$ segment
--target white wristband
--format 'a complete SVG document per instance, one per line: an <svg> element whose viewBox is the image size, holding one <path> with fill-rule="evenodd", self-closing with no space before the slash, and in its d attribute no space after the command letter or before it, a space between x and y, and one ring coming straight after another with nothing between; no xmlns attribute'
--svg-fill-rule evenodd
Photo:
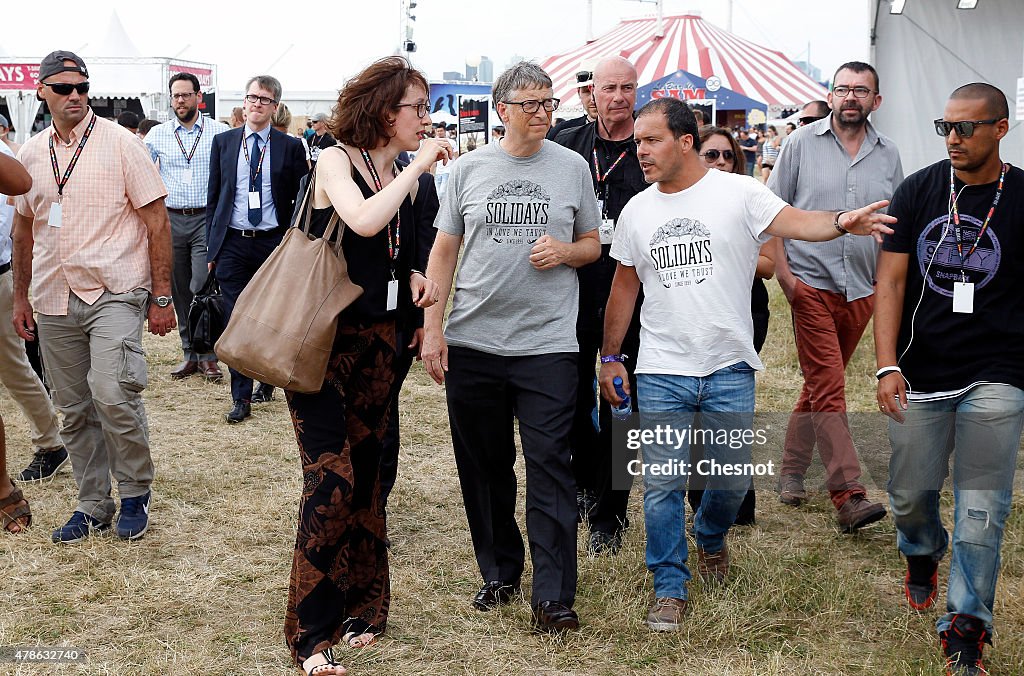
<svg viewBox="0 0 1024 676"><path fill-rule="evenodd" d="M896 366L887 366L879 369L876 373L876 378L880 380L882 378L887 375L891 373L902 373L901 367Z"/></svg>

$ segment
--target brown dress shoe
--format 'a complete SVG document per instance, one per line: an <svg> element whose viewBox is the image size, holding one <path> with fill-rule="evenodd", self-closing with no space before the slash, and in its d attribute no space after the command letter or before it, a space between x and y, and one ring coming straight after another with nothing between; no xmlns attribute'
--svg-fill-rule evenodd
<svg viewBox="0 0 1024 676"><path fill-rule="evenodd" d="M185 361L169 373L172 379L177 380L184 379L198 372L199 370L199 364L194 361Z"/></svg>
<svg viewBox="0 0 1024 676"><path fill-rule="evenodd" d="M698 572L705 583L711 583L724 584L729 571L730 560L728 548L727 540L723 540L723 547L719 552L709 553L698 546L698 562L697 566Z"/></svg>
<svg viewBox="0 0 1024 676"><path fill-rule="evenodd" d="M223 379L223 374L216 361L201 361L199 364L199 369L204 379L210 382L218 382Z"/></svg>
<svg viewBox="0 0 1024 676"><path fill-rule="evenodd" d="M678 631L687 607L687 600L676 598L665 597L657 599L650 609L647 616L647 624L651 630L661 632Z"/></svg>
<svg viewBox="0 0 1024 676"><path fill-rule="evenodd" d="M839 525L844 533L852 533L862 527L882 519L887 514L885 509L880 503L870 502L864 494L855 494L848 499L838 510L837 518Z"/></svg>
<svg viewBox="0 0 1024 676"><path fill-rule="evenodd" d="M807 493L805 489L803 476L794 474L785 475L780 478L780 487L779 500L784 504L792 506L800 506L807 498Z"/></svg>

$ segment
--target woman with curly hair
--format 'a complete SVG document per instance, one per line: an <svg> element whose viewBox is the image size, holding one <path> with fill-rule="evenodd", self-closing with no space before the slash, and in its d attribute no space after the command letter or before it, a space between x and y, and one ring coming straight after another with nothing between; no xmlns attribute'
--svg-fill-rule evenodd
<svg viewBox="0 0 1024 676"><path fill-rule="evenodd" d="M392 381L399 294L410 294L412 305L423 309L438 301L439 288L413 267L413 202L421 174L450 157L449 143L426 138L430 124L428 86L424 76L399 56L379 60L346 82L328 125L340 144L321 152L306 198L312 201L312 229L323 234L335 212L343 224L342 247L350 276L364 293L341 314L323 388L316 394L286 393L303 466L304 480L285 622L286 639L296 661L306 675L327 676L346 673L334 658L332 647L340 641L353 648L367 647L385 630L390 600L385 504L380 482L381 443L386 427ZM418 151L416 159L401 172L395 158L403 151Z"/></svg>

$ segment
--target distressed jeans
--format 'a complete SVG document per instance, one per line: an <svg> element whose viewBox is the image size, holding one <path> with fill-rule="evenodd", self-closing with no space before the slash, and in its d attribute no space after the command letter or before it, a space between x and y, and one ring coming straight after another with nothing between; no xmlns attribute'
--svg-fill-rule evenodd
<svg viewBox="0 0 1024 676"><path fill-rule="evenodd" d="M639 402L641 427L647 429L658 424L684 428L694 422L694 413L701 412L701 427L712 430L751 428L755 399L755 371L745 362L739 362L702 377L656 374L637 374L637 397ZM651 476L644 473L644 513L647 533L646 564L653 576L655 596L688 599L686 584L692 576L686 564L688 553L684 512L686 477ZM723 549L726 534L736 517L750 482L749 475L710 478L693 521L698 546L710 554ZM722 463L751 463L750 443L729 444L704 442L704 458ZM662 463L672 460L689 462L689 443L683 443L676 449L675 444L643 446L643 463Z"/></svg>
<svg viewBox="0 0 1024 676"><path fill-rule="evenodd" d="M1008 385L990 384L976 386L958 397L926 402L910 402L904 424L889 421L889 434L892 450L888 491L900 551L906 556L930 556L938 562L949 547L949 536L940 518L940 488L948 473L949 461L953 455L953 491L955 503L951 562L947 598L947 613L936 622L939 633L949 628L954 614L966 614L980 619L991 634L993 609L1003 533L1011 507L1013 475L1024 422L1024 391Z"/></svg>

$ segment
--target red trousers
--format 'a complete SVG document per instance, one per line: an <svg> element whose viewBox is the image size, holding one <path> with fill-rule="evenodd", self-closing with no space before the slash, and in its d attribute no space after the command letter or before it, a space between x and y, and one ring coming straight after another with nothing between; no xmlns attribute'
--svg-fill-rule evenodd
<svg viewBox="0 0 1024 676"><path fill-rule="evenodd" d="M838 509L854 494L865 494L865 488L860 482L861 470L846 418L845 383L845 368L857 346L873 311L873 296L848 302L843 295L814 288L798 280L792 304L793 325L800 366L804 377L804 384L788 425L780 473L804 476L809 466L816 445L827 474L827 484L834 506Z"/></svg>

